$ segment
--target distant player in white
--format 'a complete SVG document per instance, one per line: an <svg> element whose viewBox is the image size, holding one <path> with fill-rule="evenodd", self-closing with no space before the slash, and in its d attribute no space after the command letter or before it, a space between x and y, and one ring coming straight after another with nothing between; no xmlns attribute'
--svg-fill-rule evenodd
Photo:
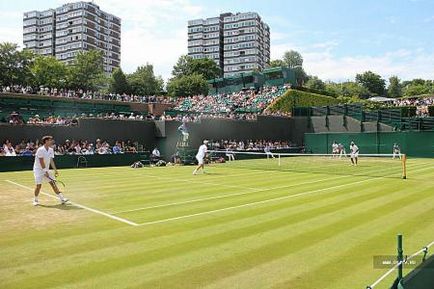
<svg viewBox="0 0 434 289"><path fill-rule="evenodd" d="M202 145L199 147L198 152L196 155L196 158L198 162L198 166L196 168L193 172L193 175L196 175L199 169L202 169L203 173L204 171L204 159L207 153L207 147L208 141L206 140L204 140Z"/></svg>
<svg viewBox="0 0 434 289"><path fill-rule="evenodd" d="M334 141L332 145L332 157L336 157L338 154L338 145L336 141Z"/></svg>
<svg viewBox="0 0 434 289"><path fill-rule="evenodd" d="M353 166L357 166L358 162L359 149L357 145L352 141L350 145L351 161L351 162Z"/></svg>
<svg viewBox="0 0 434 289"><path fill-rule="evenodd" d="M34 192L34 196L33 205L38 206L39 202L38 198L43 182L48 182L51 186L54 192L59 198L61 204L65 204L68 201L59 190L55 182L55 178L58 174L58 172L54 162L54 151L52 147L54 143L54 140L52 136L43 136L41 141L43 145L36 150L34 165L33 169L36 186ZM54 171L54 176L50 169L50 164Z"/></svg>
<svg viewBox="0 0 434 289"><path fill-rule="evenodd" d="M229 149L231 148L226 148L226 156L228 159L228 161L235 161L235 158L234 153Z"/></svg>
<svg viewBox="0 0 434 289"><path fill-rule="evenodd" d="M346 153L344 145L341 143L339 143L338 146L339 154L339 158L343 157L341 156L346 156Z"/></svg>
<svg viewBox="0 0 434 289"><path fill-rule="evenodd" d="M269 144L267 144L264 149L264 151L266 154L268 160L270 157L274 159L275 157L273 153L271 152L271 148Z"/></svg>
<svg viewBox="0 0 434 289"><path fill-rule="evenodd" d="M398 156L400 160L401 158L401 154L399 145L396 143L394 143L393 148L393 159L395 159L397 155Z"/></svg>

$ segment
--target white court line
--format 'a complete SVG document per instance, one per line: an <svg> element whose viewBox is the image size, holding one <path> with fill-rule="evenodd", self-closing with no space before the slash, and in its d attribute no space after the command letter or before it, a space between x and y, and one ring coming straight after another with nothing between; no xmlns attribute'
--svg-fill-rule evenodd
<svg viewBox="0 0 434 289"><path fill-rule="evenodd" d="M202 198L190 200L171 203L151 206L143 207L127 210L122 211L112 212L112 214L119 214L132 212L145 210L159 208L172 206L186 204L203 201L210 200L225 198L236 196L246 195L280 189L284 189L298 186L307 184L311 184L320 182L325 181L335 180L346 177L348 176L341 176L334 178L326 178L313 181L304 182L290 185L262 189L243 187L239 186L239 188L251 189L252 191L240 193L228 194L217 196ZM212 185L220 186L220 184L214 183L209 183Z"/></svg>
<svg viewBox="0 0 434 289"><path fill-rule="evenodd" d="M261 192L264 190L262 189L261 189L250 187L234 185L222 184L221 183L217 184L212 182L198 181L197 181L190 179L181 179L170 177L164 177L150 174L146 174L145 176L153 178L155 178L163 180L167 180L170 182L184 182L197 184L212 185L217 185L221 187L225 187L239 189L245 189L252 190L257 192ZM257 170L256 172L250 173L240 174L221 176L214 177L213 179L220 177L228 177L243 176L250 175L259 174L263 175L264 170ZM309 172L295 172L297 173L305 175L309 175ZM280 189L285 188L288 186L284 186L282 187L276 187L271 189ZM277 171L275 171L279 173L283 173L287 174L287 172ZM245 170L244 168L237 168L235 169L240 169ZM217 168L216 166L212 166L213 168ZM325 173L320 173L323 174L327 174ZM315 183L313 182L308 182L311 183ZM205 175L207 175L206 172Z"/></svg>
<svg viewBox="0 0 434 289"><path fill-rule="evenodd" d="M310 191L305 192L292 195L288 195L280 197L273 198L265 200L248 203L240 205L223 208L199 213L170 218L159 220L147 222L139 224L141 226L151 225L160 223L164 223L172 221L204 215L225 211L235 209L252 206L272 202L287 199L298 197L332 189L334 189L346 186L370 181L373 179L367 179L361 181L349 183L341 185Z"/></svg>
<svg viewBox="0 0 434 289"><path fill-rule="evenodd" d="M196 181L192 179L181 179L170 177L165 177L149 174L144 175L151 178L156 178L162 180L166 180L170 182L184 182L197 184L212 185L216 185L216 183L201 181ZM261 190L260 189L249 187L235 185L221 184L217 184L221 187L224 187L240 189L259 190ZM229 177L240 176L252 175L257 174L263 174L263 171L257 171L253 173L238 174L236 175L229 175ZM206 172L205 175L207 175ZM214 179L218 177L213 178ZM220 176L223 177L225 176Z"/></svg>
<svg viewBox="0 0 434 289"><path fill-rule="evenodd" d="M72 205L86 210L109 218L132 226L136 226L140 225L136 223L123 218L118 217L104 212L99 210L88 207L74 202L68 202ZM34 190L31 188L20 184L9 180L4 180L9 183L33 192ZM57 197L51 194L46 193L41 191L41 193L40 194L53 198L57 199Z"/></svg>
<svg viewBox="0 0 434 289"><path fill-rule="evenodd" d="M165 223L182 219L211 214L240 208L253 206L261 204L283 200L303 196L313 194L320 192L352 185L363 183L375 180L387 178L385 177L374 177L376 178L371 178L355 182L334 186L300 193L292 195L288 195L280 197L273 198L265 200L248 203L240 205L223 208L214 210L197 213L193 214L169 218L153 221L138 224L140 226L144 226L157 224L161 223ZM426 167L419 169L413 170L413 172L418 171L422 171L432 169L432 165L428 167Z"/></svg>
<svg viewBox="0 0 434 289"><path fill-rule="evenodd" d="M310 184L326 181L337 180L342 178L346 178L349 176L345 175L337 177L330 178L326 178L313 181L303 182L301 183L269 188L263 189L254 188L239 186L230 186L236 188L253 190L253 191L238 193L221 195L217 196L202 198L176 202L165 204L150 206L136 208L127 210L118 211L110 212L113 214L120 214L133 212L146 210L160 208L173 206L187 204L204 201L219 199L237 196L246 195L274 190L283 189L294 187L301 185ZM222 184L213 183L209 182L198 182L198 183L218 186L222 186ZM188 180L182 179L167 178L176 181L184 181L193 182ZM165 177L161 177L152 175L147 176L158 178L165 179Z"/></svg>

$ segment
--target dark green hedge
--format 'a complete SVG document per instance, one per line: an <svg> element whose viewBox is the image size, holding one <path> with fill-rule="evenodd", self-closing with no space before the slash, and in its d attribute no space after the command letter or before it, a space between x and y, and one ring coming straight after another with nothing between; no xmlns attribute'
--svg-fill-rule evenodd
<svg viewBox="0 0 434 289"><path fill-rule="evenodd" d="M315 89L304 87L297 87L297 90L304 91L304 92L308 92L316 94L324 95L326 96L337 97L338 95L334 93L328 91Z"/></svg>
<svg viewBox="0 0 434 289"><path fill-rule="evenodd" d="M401 107L401 116L404 117L412 117L416 116L416 106L407 106L405 107Z"/></svg>
<svg viewBox="0 0 434 289"><path fill-rule="evenodd" d="M286 92L279 98L268 107L269 111L291 112L294 105L297 107L326 106L327 105L335 105L341 102L337 99L329 96L307 92L293 89L290 89Z"/></svg>

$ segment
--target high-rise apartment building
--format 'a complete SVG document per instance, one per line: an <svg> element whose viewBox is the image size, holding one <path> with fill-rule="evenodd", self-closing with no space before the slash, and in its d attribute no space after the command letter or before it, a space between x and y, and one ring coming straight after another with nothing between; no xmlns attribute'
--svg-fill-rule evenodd
<svg viewBox="0 0 434 289"><path fill-rule="evenodd" d="M188 22L188 55L196 59L201 58L209 58L214 60L220 67L225 77L252 71L258 69L260 70L266 68L270 61L270 30L268 25L262 21L261 17L256 12L248 12L235 14L229 13L224 13L217 17L202 19L192 20Z"/></svg>
<svg viewBox="0 0 434 289"><path fill-rule="evenodd" d="M25 47L41 55L51 55L64 62L70 63L79 51L95 49L102 50L104 57L104 69L106 73L110 73L116 67L120 67L121 43L121 22L120 18L101 10L97 5L92 2L77 2L75 3L69 3L55 9L51 9L44 11L32 11L24 13L23 22L23 38Z"/></svg>

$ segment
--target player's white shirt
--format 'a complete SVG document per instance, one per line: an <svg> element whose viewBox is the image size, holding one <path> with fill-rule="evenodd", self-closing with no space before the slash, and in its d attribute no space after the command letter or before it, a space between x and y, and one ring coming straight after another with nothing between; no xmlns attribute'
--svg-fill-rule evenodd
<svg viewBox="0 0 434 289"><path fill-rule="evenodd" d="M53 148L48 148L48 150L44 147L46 146L42 146L38 148L35 155L35 158L33 170L36 171L43 171L39 159L42 158L43 158L45 166L45 171L48 171L50 164L52 158L53 160L54 156L54 152Z"/></svg>
<svg viewBox="0 0 434 289"><path fill-rule="evenodd" d="M351 153L357 153L359 149L357 145L354 145L350 147L351 151Z"/></svg>
<svg viewBox="0 0 434 289"><path fill-rule="evenodd" d="M351 157L353 158L357 158L359 153L359 149L357 145L352 145L351 147L350 145Z"/></svg>
<svg viewBox="0 0 434 289"><path fill-rule="evenodd" d="M198 152L196 156L197 158L202 159L204 158L207 152L207 146L204 144L203 144L199 147Z"/></svg>

